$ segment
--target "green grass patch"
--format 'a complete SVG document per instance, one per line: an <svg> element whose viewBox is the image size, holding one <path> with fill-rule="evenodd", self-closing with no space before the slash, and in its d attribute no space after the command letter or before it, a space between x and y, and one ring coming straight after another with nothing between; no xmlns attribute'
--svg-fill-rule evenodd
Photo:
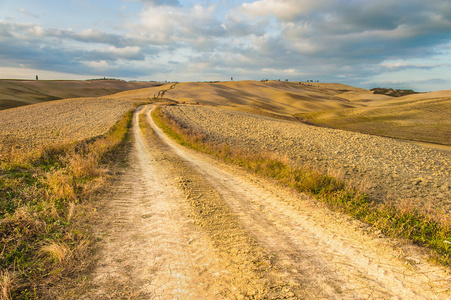
<svg viewBox="0 0 451 300"><path fill-rule="evenodd" d="M189 128L184 127L164 113L160 108L151 113L153 118L158 126L168 135L182 145L186 146L198 151L212 155L224 161L233 163L257 174L272 178L287 186L293 187L300 191L309 193L335 210L346 213L379 229L385 234L392 237L400 237L408 239L415 243L431 249L435 260L445 265L451 265L451 225L449 217L438 220L410 207L394 206L373 201L365 194L336 178L327 174L323 174L309 167L293 166L284 159L271 153L255 151L251 153L242 149L233 148L225 144L217 145L208 142L206 136Z"/></svg>
<svg viewBox="0 0 451 300"><path fill-rule="evenodd" d="M126 144L133 113L131 110L103 136L75 143L47 145L26 156L18 154L12 155L0 162L0 247L2 255L0 257L0 299L48 299L53 286L57 283L68 279L84 269L91 251L90 246L92 240L87 225L90 214L89 210L94 208L90 199L95 191L99 189L107 178L107 164L115 160L117 152Z"/></svg>

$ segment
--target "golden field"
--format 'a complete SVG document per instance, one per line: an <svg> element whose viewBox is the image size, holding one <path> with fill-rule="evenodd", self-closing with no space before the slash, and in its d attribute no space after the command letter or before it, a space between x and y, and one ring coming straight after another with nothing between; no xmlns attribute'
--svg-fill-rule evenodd
<svg viewBox="0 0 451 300"><path fill-rule="evenodd" d="M287 119L296 119L314 125L421 142L440 144L448 147L451 143L451 90L415 94L399 97L376 94L369 90L336 83L316 83L269 81L263 82L253 81L226 82L204 83L203 82L171 83L162 86L118 93L113 97L132 99L160 99L230 108Z"/></svg>
<svg viewBox="0 0 451 300"><path fill-rule="evenodd" d="M25 143L32 147L40 144L44 141L65 141L69 138L80 139L97 135L103 132L134 102L167 100L229 108L262 114L285 119L295 119L314 125L422 142L438 144L447 146L451 145L451 90L416 94L396 98L374 93L368 90L337 83L318 83L271 81L231 81L210 83L206 82L167 83L160 86L156 83L130 83L139 88L149 84L154 86L119 92L109 97L70 99L22 108L0 111L0 139L12 139L21 144ZM40 92L59 97L102 92L99 86L90 90L86 88L86 82L60 82L28 81L27 85L40 85ZM112 92L125 88L126 82L114 80L91 81L90 85L103 85L105 91ZM28 90L16 90L15 97L22 99L33 99Z"/></svg>
<svg viewBox="0 0 451 300"><path fill-rule="evenodd" d="M59 100L31 105L0 111L0 154L5 155L11 154L11 151L25 153L38 147L47 144L58 144L84 140L104 134L129 110L138 102L131 100L125 100L111 99L107 97L99 98L80 98Z"/></svg>
<svg viewBox="0 0 451 300"><path fill-rule="evenodd" d="M88 80L84 81L66 80L12 80L2 79L0 82L0 110L43 102L61 99L81 97L97 97L117 93L122 91L160 85L160 83L154 82L127 82L119 80Z"/></svg>

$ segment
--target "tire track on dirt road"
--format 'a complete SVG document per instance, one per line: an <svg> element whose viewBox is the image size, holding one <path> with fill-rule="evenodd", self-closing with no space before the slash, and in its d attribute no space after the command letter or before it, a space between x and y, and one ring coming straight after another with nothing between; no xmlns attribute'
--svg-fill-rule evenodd
<svg viewBox="0 0 451 300"><path fill-rule="evenodd" d="M183 201L183 195L177 187L172 176L161 162L167 159L161 152L145 143L144 138L138 126L138 110L133 117L133 130L134 144L130 156L130 167L118 178L105 198L106 205L100 213L106 216L97 232L102 238L98 262L93 274L93 280L81 299L216 299L221 291L221 287L216 285L215 280L221 271L217 258L204 234L197 229L192 220L188 218L189 208Z"/></svg>
<svg viewBox="0 0 451 300"><path fill-rule="evenodd" d="M179 146L165 136L149 116L149 108L145 107L135 113L133 121L134 144L130 154L130 166L119 177L105 198L106 203L100 214L105 217L97 231L101 238L98 262L93 273L91 285L80 298L85 299L340 299L446 299L451 296L449 274L445 268L431 266L412 250L409 254L412 258L406 259L385 240L364 232L365 226L337 213L333 213L308 197L280 187L270 182L216 162L210 158ZM139 113L144 113L153 130L143 133L139 127Z"/></svg>
<svg viewBox="0 0 451 300"><path fill-rule="evenodd" d="M103 223L98 229L98 234L102 240L98 255L99 259L82 299L113 299L120 298L143 299L234 299L257 298L274 299L283 294L289 296L295 294L274 276L269 260L254 241L250 238L225 206L216 192L208 186L202 178L176 155L151 132L144 135L138 125L139 112L135 112L133 123L134 144L130 156L130 168L123 173L105 198L106 206L102 211L105 216Z"/></svg>
<svg viewBox="0 0 451 300"><path fill-rule="evenodd" d="M165 136L149 117L150 123L161 139L171 146L176 153L185 160L210 183L236 215L251 235L274 258L273 263L279 271L280 278L302 288L304 295L308 298L370 298L385 299L390 298L413 299L448 299L451 295L451 281L449 269L430 265L421 258L420 249L400 242L378 237L364 224L337 213L332 212L304 196L289 191L262 179L254 179L246 173L240 175L234 167L219 166L214 161L178 145ZM395 244L397 248L404 248L395 250L390 244Z"/></svg>

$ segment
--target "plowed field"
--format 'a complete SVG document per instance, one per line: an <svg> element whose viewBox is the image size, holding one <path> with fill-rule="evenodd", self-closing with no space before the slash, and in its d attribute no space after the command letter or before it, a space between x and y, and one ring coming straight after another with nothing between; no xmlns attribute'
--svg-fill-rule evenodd
<svg viewBox="0 0 451 300"><path fill-rule="evenodd" d="M98 136L104 133L120 119L126 111L130 110L137 101L105 98L77 98L71 99L59 100L0 111L0 154L4 155L11 151L27 152L34 149L39 146L51 143L63 143L82 140Z"/></svg>
<svg viewBox="0 0 451 300"><path fill-rule="evenodd" d="M339 130L310 126L297 122L275 119L259 115L222 108L202 106L170 106L163 110L187 127L193 128L207 136L207 140L216 144L224 143L233 147L243 148L248 150L259 149L288 157L295 164L308 165L341 177L369 194L375 200L387 202L399 202L433 214L437 212L451 213L451 152L434 150L392 139Z"/></svg>

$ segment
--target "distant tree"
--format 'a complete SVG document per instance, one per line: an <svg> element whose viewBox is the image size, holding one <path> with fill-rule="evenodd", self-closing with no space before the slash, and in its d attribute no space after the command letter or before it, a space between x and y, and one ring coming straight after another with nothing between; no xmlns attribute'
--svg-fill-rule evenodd
<svg viewBox="0 0 451 300"><path fill-rule="evenodd" d="M416 94L419 92L415 92L412 90L407 90L388 88L372 88L374 89L369 89L375 94L386 94L384 95L395 97L399 97L411 94Z"/></svg>
<svg viewBox="0 0 451 300"><path fill-rule="evenodd" d="M36 75L36 80L38 80L38 75Z"/></svg>

